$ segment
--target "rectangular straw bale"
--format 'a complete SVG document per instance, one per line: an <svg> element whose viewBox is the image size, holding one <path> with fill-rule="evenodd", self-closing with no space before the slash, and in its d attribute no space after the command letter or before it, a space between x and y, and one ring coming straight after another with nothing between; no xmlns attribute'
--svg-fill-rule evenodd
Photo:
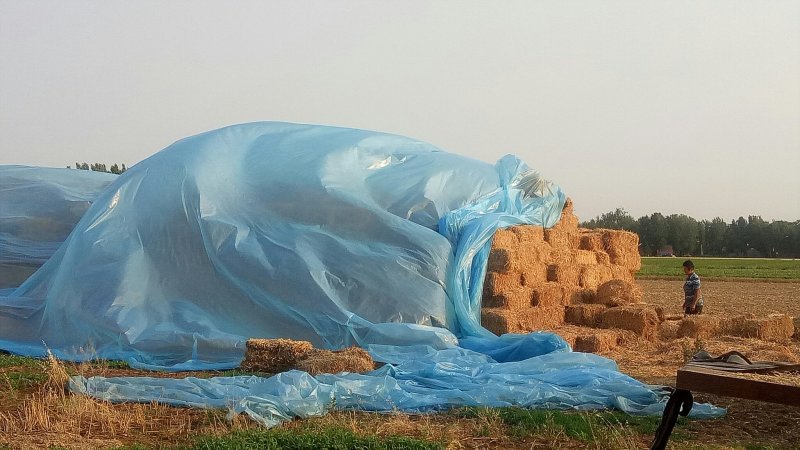
<svg viewBox="0 0 800 450"><path fill-rule="evenodd" d="M659 324L657 335L659 339L666 341L667 340L672 340L678 337L677 336L678 330L680 326L680 321L665 321Z"/></svg>
<svg viewBox="0 0 800 450"><path fill-rule="evenodd" d="M630 282L634 282L634 274L631 270L626 267L618 265L610 265L612 279L618 279Z"/></svg>
<svg viewBox="0 0 800 450"><path fill-rule="evenodd" d="M565 301L565 305L570 304L591 304L595 303L596 290L592 289L579 289L571 291L570 296L570 301L568 302Z"/></svg>
<svg viewBox="0 0 800 450"><path fill-rule="evenodd" d="M517 236L519 243L544 243L544 230L542 226L526 225L511 227L511 231Z"/></svg>
<svg viewBox="0 0 800 450"><path fill-rule="evenodd" d="M552 282L544 282L532 288L532 306L550 306L563 305L564 301L564 290L560 284Z"/></svg>
<svg viewBox="0 0 800 450"><path fill-rule="evenodd" d="M520 265L523 266L534 262L545 263L551 260L553 250L551 244L544 242L533 242L530 241L526 242L521 242L516 251L517 256L520 261Z"/></svg>
<svg viewBox="0 0 800 450"><path fill-rule="evenodd" d="M604 283L597 288L597 293L595 301L610 306L617 306L634 303L641 303L643 296L643 292L637 284L617 279L613 279Z"/></svg>
<svg viewBox="0 0 800 450"><path fill-rule="evenodd" d="M565 321L571 324L589 327L597 327L601 313L606 309L606 306L601 304L577 304L575 305L567 306L565 312Z"/></svg>
<svg viewBox="0 0 800 450"><path fill-rule="evenodd" d="M547 280L568 286L578 286L579 276L578 267L571 264L550 264L548 268Z"/></svg>
<svg viewBox="0 0 800 450"><path fill-rule="evenodd" d="M510 273L488 272L484 281L483 292L483 296L492 296L516 290L522 287L522 276L518 273Z"/></svg>
<svg viewBox="0 0 800 450"><path fill-rule="evenodd" d="M491 248L487 264L487 272L491 272L508 273L516 271L518 264L518 260L513 250L500 248Z"/></svg>
<svg viewBox="0 0 800 450"><path fill-rule="evenodd" d="M513 229L499 229L495 231L492 240L492 248L503 249L514 249L518 247L519 243L518 234L513 231Z"/></svg>
<svg viewBox="0 0 800 450"><path fill-rule="evenodd" d="M317 349L313 350L304 356L297 364L297 369L309 373L310 375L327 374L336 374L344 372L355 373L364 373L374 370L375 366L374 362L369 353L358 347L351 347L338 351L321 350Z"/></svg>
<svg viewBox="0 0 800 450"><path fill-rule="evenodd" d="M611 265L603 265L597 264L596 268L598 276L598 283L601 285L606 282L614 279L611 267Z"/></svg>
<svg viewBox="0 0 800 450"><path fill-rule="evenodd" d="M521 333L540 330L549 330L564 324L564 306L552 306L550 307L539 307L516 310L510 310L494 308L481 308L481 323L483 327L498 335L509 333Z"/></svg>
<svg viewBox="0 0 800 450"><path fill-rule="evenodd" d="M638 271L641 266L641 259L638 252L639 239L637 234L630 232L619 230L604 230L603 234L604 250L608 253L613 264L622 265L633 271Z"/></svg>
<svg viewBox="0 0 800 450"><path fill-rule="evenodd" d="M679 323L676 332L676 337L709 338L719 336L721 332L721 321L719 317L704 315L697 315L683 318Z"/></svg>
<svg viewBox="0 0 800 450"><path fill-rule="evenodd" d="M585 250L574 250L574 260L576 264L586 266L592 266L597 265L597 259L595 253L591 251Z"/></svg>
<svg viewBox="0 0 800 450"><path fill-rule="evenodd" d="M599 323L600 328L615 328L632 331L646 339L652 340L656 339L659 322L656 312L651 309L645 308L635 305L625 305L607 309L601 313Z"/></svg>
<svg viewBox="0 0 800 450"><path fill-rule="evenodd" d="M482 306L486 307L497 308L510 309L514 310L526 308L530 308L532 305L532 293L530 288L520 287L513 290L501 292L488 296L484 296L482 299Z"/></svg>
<svg viewBox="0 0 800 450"><path fill-rule="evenodd" d="M581 228L580 239L580 244L579 248L583 250L592 251L604 251L603 240L602 233L594 231L589 231Z"/></svg>
<svg viewBox="0 0 800 450"><path fill-rule="evenodd" d="M595 265L590 266L584 266L580 267L579 278L579 286L585 289L596 289L600 284L600 277L601 277L599 268Z"/></svg>
<svg viewBox="0 0 800 450"><path fill-rule="evenodd" d="M298 341L287 339L248 339L246 342L246 348L245 357L240 366L243 370L270 373L280 373L295 368L299 360L313 349L312 343L305 341Z"/></svg>
<svg viewBox="0 0 800 450"><path fill-rule="evenodd" d="M575 340L574 351L580 352L593 353L603 352L611 350L617 347L619 343L619 333L609 330L598 330L593 333L585 335L578 335Z"/></svg>
<svg viewBox="0 0 800 450"><path fill-rule="evenodd" d="M540 262L533 262L531 263L522 265L522 271L520 279L522 286L534 286L547 281L548 265Z"/></svg>
<svg viewBox="0 0 800 450"><path fill-rule="evenodd" d="M764 318L754 318L738 317L731 320L726 328L729 333L739 337L755 338L768 341L779 342L783 342L789 340L794 333L794 325L791 317L785 314L772 314Z"/></svg>
<svg viewBox="0 0 800 450"><path fill-rule="evenodd" d="M553 228L544 230L545 239L550 245L556 249L572 249L573 247L572 233L568 231Z"/></svg>
<svg viewBox="0 0 800 450"><path fill-rule="evenodd" d="M596 250L598 251L594 251L596 261L598 265L609 266L611 265L610 258L610 257L607 252L600 250Z"/></svg>

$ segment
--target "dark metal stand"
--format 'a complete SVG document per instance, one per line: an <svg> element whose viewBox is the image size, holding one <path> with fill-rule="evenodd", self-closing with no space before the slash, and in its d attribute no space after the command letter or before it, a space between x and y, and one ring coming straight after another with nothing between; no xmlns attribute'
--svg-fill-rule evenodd
<svg viewBox="0 0 800 450"><path fill-rule="evenodd" d="M693 397L690 391L682 389L675 389L670 396L663 413L661 421L656 431L655 437L649 450L664 450L668 442L674 427L677 421L678 415L687 416L691 410L693 403Z"/></svg>

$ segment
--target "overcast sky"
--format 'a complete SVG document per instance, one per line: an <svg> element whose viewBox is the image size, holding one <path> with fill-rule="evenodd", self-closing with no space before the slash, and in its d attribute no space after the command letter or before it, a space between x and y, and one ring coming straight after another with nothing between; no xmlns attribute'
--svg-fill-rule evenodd
<svg viewBox="0 0 800 450"><path fill-rule="evenodd" d="M760 215L766 219L800 220L800 1L582 2L259 1L255 2L169 1L0 1L0 163L64 167L78 161L134 164L184 136L236 123L264 120L327 124L391 132L427 141L446 150L491 162L512 152L561 186L574 199L578 216L585 220L622 206L635 217L654 212L685 213L698 219Z"/></svg>

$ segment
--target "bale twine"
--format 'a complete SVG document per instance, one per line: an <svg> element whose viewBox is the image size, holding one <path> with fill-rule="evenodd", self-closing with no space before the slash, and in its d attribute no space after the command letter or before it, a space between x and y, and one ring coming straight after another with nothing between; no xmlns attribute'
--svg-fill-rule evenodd
<svg viewBox="0 0 800 450"><path fill-rule="evenodd" d="M606 309L606 306L601 304L578 304L576 305L567 306L565 312L565 322L571 324L589 327L597 327L601 313Z"/></svg>
<svg viewBox="0 0 800 450"><path fill-rule="evenodd" d="M246 348L245 357L240 366L243 370L264 372L269 373L280 373L295 368L299 360L313 350L312 344L307 341L298 341L287 339L248 339L246 342Z"/></svg>
<svg viewBox="0 0 800 450"><path fill-rule="evenodd" d="M357 347L350 347L340 351L332 351L315 349L305 355L297 364L297 369L307 372L311 375L326 374L336 374L344 372L357 373L364 373L374 370L374 362L369 353L362 349Z"/></svg>
<svg viewBox="0 0 800 450"><path fill-rule="evenodd" d="M552 282L544 282L533 287L531 296L532 300L531 306L540 306L544 307L560 305L564 305L564 290L560 284Z"/></svg>
<svg viewBox="0 0 800 450"><path fill-rule="evenodd" d="M532 294L530 288L523 287L519 287L514 289L500 292L489 296L484 296L482 300L482 305L486 307L516 310L520 309L529 308L532 306Z"/></svg>
<svg viewBox="0 0 800 450"><path fill-rule="evenodd" d="M579 268L571 264L552 264L548 266L547 281L556 282L563 285L570 286L577 286L579 279Z"/></svg>
<svg viewBox="0 0 800 450"><path fill-rule="evenodd" d="M522 282L521 275L517 273L508 273L488 272L484 281L483 292L484 297L488 297L498 295L521 288L523 286Z"/></svg>
<svg viewBox="0 0 800 450"><path fill-rule="evenodd" d="M599 265L606 266L611 266L610 257L607 252L600 250L594 251L594 252L597 264Z"/></svg>
<svg viewBox="0 0 800 450"><path fill-rule="evenodd" d="M676 339L678 335L678 330L681 324L679 321L665 321L659 324L657 334L659 339L666 341Z"/></svg>
<svg viewBox="0 0 800 450"><path fill-rule="evenodd" d="M619 334L613 331L598 331L591 334L577 336L575 340L574 351L581 352L592 353L605 352L613 349L617 347L619 343Z"/></svg>
<svg viewBox="0 0 800 450"><path fill-rule="evenodd" d="M719 336L722 330L720 317L704 315L697 315L684 318L678 322L678 326L675 337L709 338Z"/></svg>
<svg viewBox="0 0 800 450"><path fill-rule="evenodd" d="M601 284L597 289L596 302L611 306L618 306L633 303L640 303L642 299L643 295L641 288L635 284L627 281L615 279Z"/></svg>
<svg viewBox="0 0 800 450"><path fill-rule="evenodd" d="M616 328L625 330L629 330L646 339L651 340L656 339L659 322L656 312L652 309L640 307L636 305L625 305L606 309L600 314L599 325L602 328Z"/></svg>
<svg viewBox="0 0 800 450"><path fill-rule="evenodd" d="M509 229L499 229L495 231L492 240L492 248L505 249L514 249L518 247L519 243L518 234Z"/></svg>
<svg viewBox="0 0 800 450"><path fill-rule="evenodd" d="M516 235L519 243L544 243L544 230L542 226L526 225L521 225L510 228L511 232Z"/></svg>
<svg viewBox="0 0 800 450"><path fill-rule="evenodd" d="M793 322L791 317L785 314L772 314L764 318L754 318L746 316L741 316L732 318L726 321L724 328L727 334L741 337L752 338L776 342L784 342L791 339L795 331Z"/></svg>
<svg viewBox="0 0 800 450"><path fill-rule="evenodd" d="M564 306L551 306L549 307L535 307L517 310L511 310L495 308L481 308L481 323L483 327L496 334L501 335L507 333L522 333L541 330L549 330L558 327L564 323Z"/></svg>

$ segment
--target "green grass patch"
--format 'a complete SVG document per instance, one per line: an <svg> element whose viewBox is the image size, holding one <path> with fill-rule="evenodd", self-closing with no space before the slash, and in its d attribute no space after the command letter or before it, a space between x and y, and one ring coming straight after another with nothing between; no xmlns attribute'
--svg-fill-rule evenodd
<svg viewBox="0 0 800 450"><path fill-rule="evenodd" d="M23 371L21 372L9 372L0 374L0 383L7 386L9 385L14 390L19 390L24 389L43 383L47 380L47 376L44 372Z"/></svg>
<svg viewBox="0 0 800 450"><path fill-rule="evenodd" d="M315 432L284 429L279 428L270 430L251 430L235 432L222 436L207 436L199 438L190 446L180 448L188 450L243 450L247 449L276 450L281 449L312 450L343 450L347 449L360 450L393 450L397 449L424 450L445 449L443 445L412 438L399 436L380 437L376 436L363 436L344 429L336 428L330 428Z"/></svg>
<svg viewBox="0 0 800 450"><path fill-rule="evenodd" d="M22 356L5 353L0 353L0 369L5 368L14 367L18 367L35 368L41 367L41 360L36 359Z"/></svg>
<svg viewBox="0 0 800 450"><path fill-rule="evenodd" d="M696 271L701 277L724 278L744 278L794 280L800 280L800 260L765 259L749 258L689 258L694 262ZM660 276L681 278L685 276L682 270L682 263L686 258L652 257L643 257L642 266L637 276Z"/></svg>

